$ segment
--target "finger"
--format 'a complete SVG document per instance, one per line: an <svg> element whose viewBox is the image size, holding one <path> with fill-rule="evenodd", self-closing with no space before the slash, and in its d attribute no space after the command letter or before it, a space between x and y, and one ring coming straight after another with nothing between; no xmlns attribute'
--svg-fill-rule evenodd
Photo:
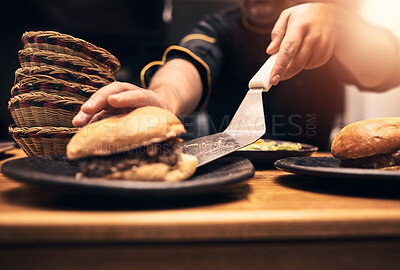
<svg viewBox="0 0 400 270"><path fill-rule="evenodd" d="M306 66L315 50L316 44L318 43L318 39L314 37L308 36L303 40L301 44L297 53L292 59L288 65L285 72L282 74L281 79L284 80L288 79L296 75L302 71Z"/></svg>
<svg viewBox="0 0 400 270"><path fill-rule="evenodd" d="M162 105L155 93L150 90L139 89L134 91L127 91L112 95L108 97L108 102L112 107L116 108L133 107L133 108L145 106L155 106L162 107Z"/></svg>
<svg viewBox="0 0 400 270"><path fill-rule="evenodd" d="M271 42L267 48L266 53L271 55L277 53L281 44L282 41L286 33L286 32L288 21L290 17L290 9L288 10L284 10L280 15L276 23L275 24L271 33Z"/></svg>
<svg viewBox="0 0 400 270"><path fill-rule="evenodd" d="M297 57L292 60L289 64L285 72L280 79L285 80L289 79L298 74L304 69L307 63L309 58L310 58L310 54L301 52L302 56L297 58Z"/></svg>
<svg viewBox="0 0 400 270"><path fill-rule="evenodd" d="M103 87L93 94L88 101L83 104L81 109L86 113L93 115L103 110L108 108L107 100L109 96L118 93L125 91L138 89L140 88L136 86L128 83L118 82L114 82Z"/></svg>
<svg viewBox="0 0 400 270"><path fill-rule="evenodd" d="M90 118L89 124L95 122L105 119L114 115L115 115L114 113L104 110L100 112L95 114L91 119Z"/></svg>
<svg viewBox="0 0 400 270"><path fill-rule="evenodd" d="M114 114L112 115L117 115L130 113L133 109L136 109L132 107L125 107L123 108L113 108L112 113Z"/></svg>
<svg viewBox="0 0 400 270"><path fill-rule="evenodd" d="M286 70L289 64L293 59L296 55L302 42L303 34L296 28L291 28L293 29L288 29L280 47L274 67L272 69L270 82L272 85L276 85L282 77Z"/></svg>
<svg viewBox="0 0 400 270"><path fill-rule="evenodd" d="M117 115L126 114L132 111L132 108L120 108L116 109L112 109L111 111L106 110L102 110L102 111L92 116L93 115L90 115L90 119L87 119L87 123L84 124L86 124L95 122L109 117Z"/></svg>
<svg viewBox="0 0 400 270"><path fill-rule="evenodd" d="M92 117L92 115L84 113L81 109L76 116L75 114L75 116L72 121L73 126L77 127L81 127L85 125L89 122Z"/></svg>

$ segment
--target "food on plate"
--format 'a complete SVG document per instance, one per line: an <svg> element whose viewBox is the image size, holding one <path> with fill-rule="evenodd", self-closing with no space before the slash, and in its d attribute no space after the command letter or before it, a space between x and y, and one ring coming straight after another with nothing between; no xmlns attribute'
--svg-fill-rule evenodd
<svg viewBox="0 0 400 270"><path fill-rule="evenodd" d="M177 117L170 112L157 107L148 106L136 109L125 115L118 115L86 125L72 138L67 146L67 156L69 160L78 160L81 171L81 176L144 181L165 181L170 182L184 180L194 174L197 164L197 158L191 155L183 154L181 150L181 139L176 137L185 132L185 128Z"/></svg>
<svg viewBox="0 0 400 270"><path fill-rule="evenodd" d="M280 150L289 151L297 151L301 149L302 145L299 143L291 143L287 142L283 143L278 143L274 141L269 141L267 142L262 139L260 139L256 141L256 142L245 147L240 149L240 150L247 151L276 151Z"/></svg>
<svg viewBox="0 0 400 270"><path fill-rule="evenodd" d="M365 120L353 123L343 128L337 135L333 141L331 147L331 151L333 155L341 160L341 166L346 167L368 168L381 169L393 169L400 164L400 117L386 117L382 118L378 118Z"/></svg>

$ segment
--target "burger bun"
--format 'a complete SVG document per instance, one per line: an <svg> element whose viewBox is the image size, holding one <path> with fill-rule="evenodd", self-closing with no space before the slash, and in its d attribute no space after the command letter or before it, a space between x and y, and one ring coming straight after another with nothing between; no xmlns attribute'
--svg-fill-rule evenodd
<svg viewBox="0 0 400 270"><path fill-rule="evenodd" d="M67 146L67 157L71 160L94 156L105 156L126 151L140 147L164 141L176 137L182 133L186 132L184 127L180 121L173 113L158 107L149 106L138 108L127 114L114 116L86 125L76 134L71 139Z"/></svg>
<svg viewBox="0 0 400 270"><path fill-rule="evenodd" d="M341 159L356 159L374 156L377 155L391 153L400 149L400 117L386 117L382 118L377 118L360 121L350 124L345 127L337 134L332 143L331 150L332 155Z"/></svg>

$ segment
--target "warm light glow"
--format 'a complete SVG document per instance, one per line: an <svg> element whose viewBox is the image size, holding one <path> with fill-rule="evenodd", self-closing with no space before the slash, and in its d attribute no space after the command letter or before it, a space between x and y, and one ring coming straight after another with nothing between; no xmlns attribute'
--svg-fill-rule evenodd
<svg viewBox="0 0 400 270"><path fill-rule="evenodd" d="M375 24L386 27L392 30L396 35L400 37L400 0L364 0L364 3L362 7L361 12L362 16L367 20Z"/></svg>
<svg viewBox="0 0 400 270"><path fill-rule="evenodd" d="M347 87L346 98L347 101L346 106L345 122L348 123L354 122L360 120L378 117L395 116L400 116L400 108L399 104L400 96L400 87L384 93L375 93L361 92L352 87ZM400 0L363 0L364 3L361 10L361 15L367 20L377 25L389 28L395 34L400 38Z"/></svg>

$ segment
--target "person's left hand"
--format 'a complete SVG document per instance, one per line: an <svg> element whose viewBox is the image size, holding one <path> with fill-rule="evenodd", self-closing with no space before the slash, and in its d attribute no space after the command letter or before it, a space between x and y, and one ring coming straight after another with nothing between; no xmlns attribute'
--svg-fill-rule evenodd
<svg viewBox="0 0 400 270"><path fill-rule="evenodd" d="M101 88L95 93L82 105L81 109L72 121L73 125L77 127L80 127L93 122L115 115L128 113L135 108L145 106L155 106L170 110L170 108L160 95L150 90L144 89L132 84L124 82L114 82Z"/></svg>
<svg viewBox="0 0 400 270"><path fill-rule="evenodd" d="M272 31L271 36L272 40L267 49L268 54L273 54L278 53L276 62L272 70L271 77L271 84L276 85L281 80L289 79L304 69L314 69L326 64L333 55L335 47L340 36L342 21L344 17L345 13L344 9L333 4L321 3L308 3L291 7L282 12Z"/></svg>

